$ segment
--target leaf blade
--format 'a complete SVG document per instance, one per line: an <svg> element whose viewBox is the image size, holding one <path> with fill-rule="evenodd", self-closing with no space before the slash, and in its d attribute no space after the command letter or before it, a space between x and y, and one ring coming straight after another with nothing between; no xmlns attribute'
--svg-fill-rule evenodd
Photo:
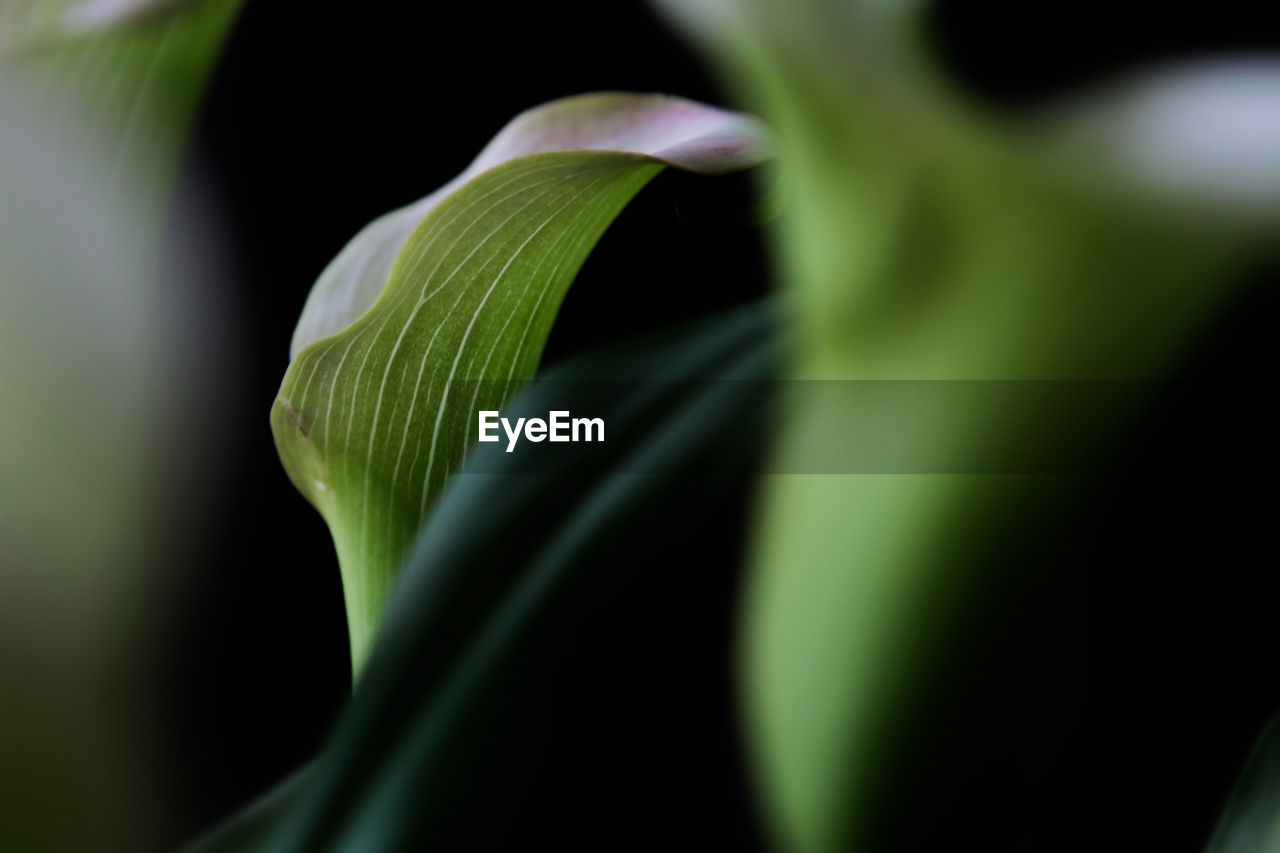
<svg viewBox="0 0 1280 853"><path fill-rule="evenodd" d="M441 188L414 203L384 215L362 230L322 273L306 303L291 344L291 358L312 341L342 331L370 308L385 288L396 258L411 234L434 209L473 178L520 157L558 151L623 151L647 155L670 166L711 175L748 167L760 161L770 149L765 128L749 117L668 96L605 92L564 98L526 111L508 123L461 174Z"/></svg>
<svg viewBox="0 0 1280 853"><path fill-rule="evenodd" d="M369 648L395 573L428 510L470 447L475 411L499 409L519 386L533 376L560 303L591 248L630 199L667 164L711 172L752 163L763 151L762 138L746 132L751 120L674 99L609 95L570 99L527 113L499 136L460 179L462 185L437 201L435 193L413 209L430 208L399 249L374 304L338 333L304 344L291 364L272 412L272 428L291 480L325 516L334 538L343 578L354 665L357 671ZM322 275L298 329L303 340L359 305L376 279L393 231L409 220L402 211L374 224L373 242L357 240L376 260L338 256L336 273ZM656 111L673 109L696 118L689 126L668 118L679 132L654 132L650 126ZM633 150L540 151L509 159L511 153L565 144L624 146L630 133ZM336 282L354 270L365 276L354 289ZM566 112L580 120L561 129ZM339 306L334 312L313 308L324 304Z"/></svg>
<svg viewBox="0 0 1280 853"><path fill-rule="evenodd" d="M646 553L663 553L700 534L707 507L734 498L763 456L771 424L769 406L761 404L777 371L782 341L775 304L743 306L695 328L562 365L531 385L511 407L514 415L578 406L585 400L620 431L594 453L568 455L564 468L530 470L497 447L481 447L426 525L406 566L366 673L324 752L288 786L294 796L277 812L274 793L193 848L201 852L329 849L390 850L445 845L478 846L529 799L527 787L509 784L514 758L494 743L536 747L544 736L538 715L529 713L565 666L566 654L606 609L648 583L653 561L635 556L634 535L643 530ZM572 809L535 831L561 833L582 823ZM537 766L536 773L563 780L553 762ZM600 779L573 779L573 784L600 787ZM553 701L564 704L572 699L554 690ZM679 596L663 596L674 609ZM564 681L581 685L580 673ZM481 512L490 523L474 523Z"/></svg>

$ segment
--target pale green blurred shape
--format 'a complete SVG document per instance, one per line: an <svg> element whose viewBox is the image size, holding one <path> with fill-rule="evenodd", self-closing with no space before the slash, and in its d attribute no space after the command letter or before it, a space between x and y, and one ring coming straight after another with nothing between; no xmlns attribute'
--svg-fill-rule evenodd
<svg viewBox="0 0 1280 853"><path fill-rule="evenodd" d="M8 850L117 848L139 787L132 755L115 753L129 728L114 690L132 637L127 616L136 603L145 529L145 440L159 403L146 382L147 351L156 338L149 326L148 265L128 224L137 211L109 195L72 144L51 137L13 98L0 94L0 465L0 846Z"/></svg>
<svg viewBox="0 0 1280 853"><path fill-rule="evenodd" d="M714 52L730 83L776 128L790 205L776 233L779 268L800 324L792 376L805 379L914 380L1145 380L1163 377L1238 291L1235 282L1275 230L1280 175L1280 62L1222 65L1134 84L1031 121L984 115L939 78L916 35L920 3L819 0L664 0L667 12ZM910 739L911 693L932 678L954 636L944 627L996 573L1002 551L1028 531L1061 522L1078 483L1074 477L939 474L767 476L743 625L743 689L760 793L780 847L802 851L882 850L894 840L878 835L885 805L909 813L911 805L877 800ZM850 450L838 438L856 418L875 418L873 433L919 437L921 458L956 460L957 471L995 436L1019 431L1042 437L1045 459L1062 449L1047 412L1019 411L1022 430L1010 430L1011 411L968 412L965 419L921 430L910 411L850 412L829 395L797 390L772 470L796 470L788 460L826 457L837 472ZM1113 412L1117 426L1144 401L1136 397ZM1200 140L1175 131L1198 127Z"/></svg>
<svg viewBox="0 0 1280 853"><path fill-rule="evenodd" d="M188 469L171 434L181 423L186 389L176 379L195 383L189 329L172 328L184 306L161 302L157 277L163 226L184 138L203 77L239 3L216 0L150 16L138 8L67 27L64 14L86 4L0 0L0 850L113 851L152 846L165 818L149 745L154 736L142 698L131 694L144 653L142 619L176 509L168 504L171 473Z"/></svg>

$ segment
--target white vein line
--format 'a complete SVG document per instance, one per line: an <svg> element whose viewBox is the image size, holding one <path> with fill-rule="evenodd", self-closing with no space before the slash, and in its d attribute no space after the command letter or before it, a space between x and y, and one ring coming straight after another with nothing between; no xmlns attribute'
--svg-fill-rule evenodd
<svg viewBox="0 0 1280 853"><path fill-rule="evenodd" d="M367 555L369 503L373 449L386 380L394 358L388 360L371 424L369 442L367 448L361 502L361 552ZM422 306L432 297L443 289L466 264L475 253L509 221L544 195L549 194L554 190L549 190L526 202L490 231L454 268L438 287L424 294L419 300L401 331L400 341ZM475 227L480 224L486 215L506 201L541 186L559 183L563 176L527 184L489 207L464 228L459 233L428 276L424 289L428 287L444 261L444 257ZM392 313L389 309L358 370L355 388L352 394L353 406L366 362ZM527 172L521 171L516 179L503 185L508 186L520 177L527 177ZM407 275L411 275L418 266L414 264ZM348 438L351 432L349 423L347 433ZM344 479L349 472L344 468Z"/></svg>
<svg viewBox="0 0 1280 853"><path fill-rule="evenodd" d="M442 392L442 398L437 412L424 480L422 505L420 509L420 515L425 509L425 497L429 488L430 480L440 428L455 374L464 349L480 313L505 273L527 245L552 221L571 206L586 193L606 177L601 177L593 181L577 193L565 204L544 221L520 246L498 274L475 310L458 347Z"/></svg>
<svg viewBox="0 0 1280 853"><path fill-rule="evenodd" d="M290 389L294 387L300 387L302 391L301 396L295 405L295 410L304 405L310 390L311 384L322 361L318 349L307 354L308 370L305 377L297 376L289 383ZM282 393L286 390L282 387Z"/></svg>
<svg viewBox="0 0 1280 853"><path fill-rule="evenodd" d="M427 363L429 354L436 337L443 326L437 325L436 330L429 342L423 358L420 363L419 370L415 381L414 392L411 398L410 406L405 421L406 426L403 432L392 477L391 484L393 489L398 480L398 476L405 446L412 422L412 416L420 389L420 379ZM401 333L401 338L403 338L409 327L414 321L419 310L425 302L425 300L440 290L438 288L422 300L415 308L413 312L408 319L404 328ZM547 192L538 196L522 207L512 215L513 217L518 214L531 204L546 197L551 192ZM396 347L392 354L392 359L394 359L395 353L398 349L401 341L397 340ZM393 402L391 417L394 421L396 404ZM509 217L497 227L501 228L512 217ZM492 258L485 262L481 269L488 265ZM461 264L454 270L454 274L461 268ZM408 366L402 374L402 381ZM467 261L464 258L463 265ZM384 374L384 386L386 377ZM467 255L469 260L471 255ZM390 362L387 367L390 368ZM492 237L492 233L488 236Z"/></svg>
<svg viewBox="0 0 1280 853"><path fill-rule="evenodd" d="M550 180L522 186L515 191L502 197L484 210L462 229L443 253L430 273L426 277L422 287L425 291L448 255L467 233L490 212L507 201L534 187L554 182L554 178ZM487 191L479 197L469 202L457 213L458 217L530 174L545 171L547 167L525 172L519 172L511 179ZM412 286L406 285L398 288L399 292L389 297L385 292L365 316L369 315L379 302L385 302L381 309L389 314L399 309L416 290ZM420 265L419 261L412 261L404 274L396 275L394 266L388 277L387 289L392 287L392 281L408 281L415 276ZM419 258L430 249L447 229L437 228L432 230L431 236L416 254ZM361 337L371 328L367 325L356 333L356 337ZM420 297L420 302L429 297Z"/></svg>
<svg viewBox="0 0 1280 853"><path fill-rule="evenodd" d="M454 268L442 283L432 291L427 289L443 261L439 261L424 284L424 294L418 300L404 324L389 356L382 380L375 410L375 428L390 370L405 336L423 306L435 295L441 291L466 264L477 251L504 226L528 207L550 194L551 190L538 195L526 202L500 223L469 252ZM461 232L451 245L449 251L489 212L499 205L495 204L489 208ZM520 194L549 183L558 183L555 179L528 185L502 199L506 201ZM391 415L394 415L394 403Z"/></svg>
<svg viewBox="0 0 1280 853"><path fill-rule="evenodd" d="M373 423L370 433L366 455L364 486L364 505L367 507L370 487L373 450L377 434L378 421L385 390L386 382L400 346L418 313L430 298L442 291L475 254L493 237L499 232L512 220L531 206L555 192L554 188L535 195L496 225L454 268L439 286L422 297L401 330L385 369L373 417ZM419 372L419 379L427 361L432 344L452 313L452 308L438 324L422 360ZM362 510L362 542L367 538L367 511ZM406 428L412 421L413 404L406 418ZM455 302L454 308L467 292L464 288ZM419 385L415 384L414 403ZM400 459L398 455L396 466L397 475ZM540 182L537 186L554 182ZM481 270L490 262L486 261ZM393 473L393 485L396 478ZM404 442L402 437L401 450ZM569 176L560 180L573 177Z"/></svg>
<svg viewBox="0 0 1280 853"><path fill-rule="evenodd" d="M508 390L514 380L515 372L519 364L528 336L529 331L548 292L549 288L544 288L540 294L537 301L529 314L514 356L512 360L506 383ZM504 396L508 392L504 389Z"/></svg>
<svg viewBox="0 0 1280 853"><path fill-rule="evenodd" d="M323 452L327 459L330 450L330 425L334 400L336 396L336 385L343 366L358 337L354 335L348 342L332 375L326 408L324 432L324 442Z"/></svg>
<svg viewBox="0 0 1280 853"><path fill-rule="evenodd" d="M413 415L421 387L421 380L429 359L430 353L441 330L461 299L462 293L446 315L437 325L420 362L409 410L406 415L391 484L393 488L398 481L398 475L407 441L413 426ZM429 492L430 468L428 470L420 498L419 517L425 512L426 499ZM414 454L409 467L410 475L416 468L417 462L421 449L421 442L415 444ZM431 398L431 389L428 387L427 400ZM576 177L585 173L577 173L570 177ZM489 261L484 264L481 269L488 265ZM558 214L562 211L557 211L552 217ZM538 230L545 226L545 222Z"/></svg>
<svg viewBox="0 0 1280 853"><path fill-rule="evenodd" d="M527 163L514 170L510 179L489 189L452 214L452 221L456 222L464 214L498 192L533 175L548 171L563 170L567 164L563 162L544 163L540 161L531 168ZM431 239L404 258L397 257L398 264L394 263L388 278L407 281L414 277L437 238L447 230L442 227L434 229ZM554 177L550 180L523 185L516 192L504 197L496 204L483 211L473 222L477 221L499 204L532 187L552 182L558 178ZM429 283L457 242L456 238L448 249L440 257L425 281ZM423 216L423 221L442 209L453 196L468 185L464 185ZM411 287L401 287L400 300L413 291ZM407 267L402 275L395 275L397 265ZM404 251L403 242L397 254ZM414 230L421 226L421 220Z"/></svg>
<svg viewBox="0 0 1280 853"><path fill-rule="evenodd" d="M405 419L405 425L401 441L401 448L403 448L409 432L413 424L412 415L415 408L421 381L430 353L439 334L445 328L445 322L451 316L454 309L460 301L463 294L460 294L446 314L436 326L420 364L415 384L410 410ZM410 474L416 469L417 462L421 449L421 442L415 445L414 455L410 463ZM419 515L424 512L427 492L424 490L421 497ZM428 388L427 399L431 399L431 390L434 385L434 379ZM575 173L572 177L576 177L582 173ZM429 471L426 483L429 484Z"/></svg>
<svg viewBox="0 0 1280 853"><path fill-rule="evenodd" d="M513 319L517 316L542 268L546 261L556 253L564 242L578 236L576 226L584 219L588 219L604 206L608 198L591 205L584 206L574 218L572 226L561 233L552 245L539 261L538 265L526 281L525 287L514 301L514 305L503 324L478 374L481 378L485 377L493 357L498 350ZM546 277L542 288L544 293L553 286L566 257L570 256L570 252L559 252L555 265ZM468 412L477 410L477 402L480 392L481 382L477 380ZM469 432L463 435L462 455L466 454L470 446ZM499 399L499 405L505 404L507 397L506 387ZM474 354L467 368L468 375L474 375L470 371L475 359Z"/></svg>
<svg viewBox="0 0 1280 853"><path fill-rule="evenodd" d="M299 359L306 358L309 362L310 369L305 379L299 377L293 380L290 387L302 387L302 393L300 397L294 404L295 410L301 412L304 407L315 377L325 358L333 348L336 342L333 338L309 345L305 354L299 354Z"/></svg>
<svg viewBox="0 0 1280 853"><path fill-rule="evenodd" d="M373 327L371 323L363 326L350 337L341 359L331 378L326 409L324 454L329 454L329 427L334 400L337 395L337 388L347 356L353 347ZM546 170L547 166L538 169L519 172L510 180L490 189L480 196L466 204L458 213L463 214L524 177L528 174ZM383 320L374 336L374 341L370 345L370 351L376 343L377 337L388 320L403 301L406 295L414 291L407 286L401 289L401 293L389 300L382 309L385 313ZM455 239L449 250L476 224L491 210L529 187L527 186L500 199L481 213L466 226ZM349 412L347 428L343 436L343 441L349 439L360 379L364 361L361 366L357 371L354 388L351 395L351 412ZM441 228L435 230L423 250L429 249L445 230ZM344 467L344 482L349 474L349 462ZM368 316L377 306L376 302L364 316ZM410 269L409 273L416 272L417 264ZM438 263L431 275L440 267ZM389 279L396 276L389 274ZM364 360L368 360L368 352ZM429 285L430 278L426 281ZM382 296L378 301L382 302Z"/></svg>
<svg viewBox="0 0 1280 853"><path fill-rule="evenodd" d="M429 341L420 364L415 380L414 390L411 398L410 409L405 421L405 431L402 435L400 453L398 453L395 471L398 473L404 446L407 435L412 423L412 416L421 388L421 380L433 346L437 336L443 327L442 325L437 325L435 330ZM410 465L410 473L416 466L420 445L415 447L415 453ZM540 186L549 182L538 182L535 186ZM567 176L569 178L576 177L579 173ZM533 174L532 170L525 174ZM566 164L560 163L562 167ZM487 260L485 266L489 263ZM482 265L481 269L485 268ZM407 374L407 367L405 372ZM428 399L430 395L428 392Z"/></svg>
<svg viewBox="0 0 1280 853"><path fill-rule="evenodd" d="M355 413L358 407L356 403L358 399L360 382L363 376L364 368L375 348L371 343L365 350L360 365L356 371L354 384L350 396L351 404L349 408L347 422L344 432L344 441L349 441L353 427ZM349 480L351 453L344 453L344 483ZM374 342L391 317L391 313L387 312L382 319L377 332L374 337ZM367 493L362 504L362 523L366 510L363 504L367 502ZM368 476L366 468L366 482ZM363 553L363 542L361 550Z"/></svg>
<svg viewBox="0 0 1280 853"><path fill-rule="evenodd" d="M414 251L415 260L408 262L411 266L401 275L397 276L395 259L384 283L380 296L363 316L367 316L382 303L381 309L389 312L399 309L416 290L410 285L392 286L401 281L409 281L417 272L421 256L432 248L447 228L430 228L430 237L423 246ZM523 186L514 192L503 197L476 216L453 241L424 281L424 288L430 281L448 253L474 224L494 208L528 188ZM478 197L466 203L453 217L455 222L482 202L523 178L523 173L517 173L512 179L490 189ZM403 241L397 251L397 256L402 252L416 230L423 224L421 220ZM359 338L370 328L366 325L356 333Z"/></svg>
<svg viewBox="0 0 1280 853"><path fill-rule="evenodd" d="M506 383L508 390L514 380L515 372L528 337L529 331L550 288L544 288L540 294L538 299L529 315L522 333L521 340L515 355L512 360ZM603 201L601 207L607 206ZM504 396L508 392L504 389ZM582 238L580 234L575 236Z"/></svg>
<svg viewBox="0 0 1280 853"><path fill-rule="evenodd" d="M361 338L368 327L357 331L349 341L341 359L331 378L325 417L325 442L324 451L327 455L329 445L328 436L336 388L346 356L354 342ZM556 167L552 165L542 165L534 169L528 169L517 172L510 180L498 184L466 204L458 212L459 216L464 214L507 187L530 174L534 174ZM320 351L316 350L309 355L313 359L312 370L305 383L300 382L294 384L303 384L303 391L301 397L295 404L297 411L301 412L309 393L316 369L321 357ZM356 318L351 325L332 334L322 355L327 356L334 346L340 342L340 336L361 318ZM401 289L395 305L390 304L383 310L394 310L407 294L412 293L412 288L406 287ZM444 229L436 229L427 243L423 248L423 252L431 247ZM424 216L423 220L447 202L448 197ZM363 316L368 315L381 300L381 296L369 309ZM403 244L409 240L407 236L397 249L397 253L403 249ZM384 293L392 277L389 271L388 281L384 283ZM504 201L512 196L508 196L498 202ZM367 269L367 263L361 270Z"/></svg>
<svg viewBox="0 0 1280 853"><path fill-rule="evenodd" d="M472 249L464 259L459 263L445 280L434 290L425 293L420 300L422 304L444 288L454 276L491 236L498 232L496 228L493 232L486 236L476 248ZM578 172L573 174L562 175L550 180L529 185L527 189L531 189L535 186L541 186L550 183L559 186L564 182L580 176L585 173ZM518 210L501 223L497 228L500 228L522 211L533 203L550 194L551 191L548 192L526 203ZM515 193L508 198L513 197L519 193ZM439 264L436 265L438 270Z"/></svg>
<svg viewBox="0 0 1280 853"><path fill-rule="evenodd" d="M323 453L327 456L330 447L329 440L331 419L336 388L343 366L352 347L363 335L367 327L357 331L348 341L342 356L331 377L325 416L324 439ZM295 410L301 414L312 385L311 381L322 358L328 355L332 348L342 341L340 337L349 327L336 333L326 341L323 353L316 349L306 356L313 359L312 368L307 380L299 380L297 384L301 384L303 389L301 397L295 404ZM465 206L460 213L464 213L517 180L517 178L502 184L483 194ZM438 235L438 231L432 236L432 242Z"/></svg>

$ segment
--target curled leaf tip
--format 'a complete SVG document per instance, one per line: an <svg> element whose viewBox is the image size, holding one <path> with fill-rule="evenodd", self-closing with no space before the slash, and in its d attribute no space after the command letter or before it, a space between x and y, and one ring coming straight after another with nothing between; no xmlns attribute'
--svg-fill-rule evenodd
<svg viewBox="0 0 1280 853"><path fill-rule="evenodd" d="M520 157L557 152L613 152L645 156L658 163L701 174L721 174L754 166L773 154L767 128L756 118L669 95L610 92L570 96L527 110L509 122L458 177L418 201L380 217L355 236L322 273L309 296L291 342L291 359L311 342L341 332L366 312L383 292L395 260L408 237L440 203L480 175Z"/></svg>
<svg viewBox="0 0 1280 853"><path fill-rule="evenodd" d="M562 99L525 112L509 123L456 179L416 203L378 219L355 237L321 275L308 299L293 340L293 356L271 419L282 461L296 485L323 514L333 534L343 576L354 665L360 667L402 558L428 511L472 446L477 411L498 409L533 375L562 299L594 243L631 198L665 166L711 174L749 167L768 155L767 134L755 119L671 96L601 93Z"/></svg>

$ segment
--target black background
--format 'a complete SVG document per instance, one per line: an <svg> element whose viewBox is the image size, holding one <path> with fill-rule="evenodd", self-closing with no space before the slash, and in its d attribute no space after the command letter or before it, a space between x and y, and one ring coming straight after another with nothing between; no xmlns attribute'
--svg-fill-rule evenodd
<svg viewBox="0 0 1280 853"><path fill-rule="evenodd" d="M357 230L379 214L419 197L457 174L509 117L544 100L591 90L662 91L720 104L727 98L692 51L643 3L287 5L249 1L225 52L199 122L185 182L205 185L224 220L232 258L228 297L237 334L230 402L218 442L219 485L183 567L195 581L168 613L170 644L157 716L178 810L163 847L185 840L304 762L320 748L350 689L341 589L327 530L279 469L266 416L285 367L292 327L315 276ZM1018 849L1199 849L1252 738L1279 705L1273 486L1276 463L1261 408L1273 382L1274 276L1262 272L1258 284L1195 358L1162 409L1132 439L1132 469L1100 488L1074 535L1053 544L1047 563L1068 577L1060 604L1070 626L1054 655L1016 664L1027 680L984 685L969 746L938 752L939 779L952 784L912 836L920 849L956 849L971 841ZM759 297L770 288L763 229L750 223L750 181L665 174L647 188L606 236L573 287L548 346L547 363L625 336ZM968 2L936 3L929 34L944 62L979 99L1014 109L1148 61L1225 50L1280 47L1280 37L1260 4L1220 3L1182 13L1160 4ZM708 513L706 552L685 554L691 566L715 553L725 568L712 572L674 620L708 648L699 666L722 665L709 692L726 694L736 543L744 520L744 504ZM1049 780L1029 818L1011 817L993 834L987 818L1019 807L1000 772L1002 750L1037 756ZM1045 692L1044 716L992 722L991 707L1040 707L1020 700L1032 689ZM654 815L673 824L673 848L694 842L682 818ZM723 820L746 811L735 792L718 813ZM730 850L746 846L751 822L744 818ZM1215 470L1183 463L1189 447ZM677 646L656 644L649 657L680 654ZM1002 644L1017 639L1017 626L995 634ZM740 771L718 752L727 779Z"/></svg>

